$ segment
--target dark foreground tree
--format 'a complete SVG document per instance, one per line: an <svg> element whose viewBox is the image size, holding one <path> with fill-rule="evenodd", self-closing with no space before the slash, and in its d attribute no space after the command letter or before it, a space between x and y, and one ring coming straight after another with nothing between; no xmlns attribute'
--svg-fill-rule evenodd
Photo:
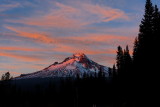
<svg viewBox="0 0 160 107"><path fill-rule="evenodd" d="M137 104L141 106L147 105L150 104L153 106L153 104L156 104L156 100L154 96L157 96L157 91L158 87L159 86L154 84L159 84L159 69L158 64L159 58L160 52L159 54L160 28L160 13L157 6L153 6L151 0L146 0L145 11L145 13L140 25L139 33L137 38L135 39L133 53L133 67L132 64L132 60L127 51L129 50L125 49L123 53L121 47L118 47L117 60L117 67L120 74L122 74L123 75L118 75L122 80L125 79L128 83L128 85L131 84L130 86L132 86L129 91L132 92L131 90L134 90L132 96L132 98L136 98L137 100ZM124 91L127 87L125 85L123 89ZM129 76L128 80L124 77ZM127 73L130 72L129 74Z"/></svg>
<svg viewBox="0 0 160 107"><path fill-rule="evenodd" d="M6 80L10 80L12 78L9 72L8 72L4 74L3 74L1 78L2 81Z"/></svg>

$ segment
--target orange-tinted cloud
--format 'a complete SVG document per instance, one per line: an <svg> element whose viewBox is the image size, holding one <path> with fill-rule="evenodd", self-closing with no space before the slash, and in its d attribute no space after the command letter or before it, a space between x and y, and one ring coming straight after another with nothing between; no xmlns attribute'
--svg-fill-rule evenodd
<svg viewBox="0 0 160 107"><path fill-rule="evenodd" d="M112 67L115 62L116 62L115 58L117 57L113 56L109 56L104 54L102 55L95 55L91 56L91 59L94 59L94 61L100 63L98 64L107 65L108 67Z"/></svg>
<svg viewBox="0 0 160 107"><path fill-rule="evenodd" d="M95 23L103 22L107 22L112 21L117 19L121 19L128 20L129 18L126 14L126 13L121 10L112 8L110 7L92 4L93 3L86 4L79 2L81 3L76 4L76 6L70 5L69 4L67 5L57 2L53 4L58 8L51 8L46 12L40 15L31 17L21 19L17 20L7 20L8 22L17 23L22 23L22 24L44 27L49 27L66 28L79 28L83 26L83 25L87 25Z"/></svg>
<svg viewBox="0 0 160 107"><path fill-rule="evenodd" d="M17 33L16 37L17 36L24 37L39 41L46 43L52 43L53 42L53 38L51 38L46 35L41 34L37 33L31 33L24 31L19 30L15 28L8 26L6 26L6 28Z"/></svg>
<svg viewBox="0 0 160 107"><path fill-rule="evenodd" d="M76 14L76 12L77 12L75 8L73 8L70 6L65 5L57 2L58 3L55 3L58 8L59 9L51 9L47 11L49 12L46 12L42 15L37 16L39 17L34 16L29 18L25 18L20 20L6 20L9 22L18 23L22 23L28 25L38 26L45 27L51 27L66 28L76 28L80 26L81 25L78 21L68 17L72 14Z"/></svg>
<svg viewBox="0 0 160 107"><path fill-rule="evenodd" d="M84 9L89 13L96 16L97 18L93 21L96 21L92 23L99 22L107 22L112 21L118 19L122 19L129 20L129 17L122 11L118 9L115 9L110 7L106 7L98 5L88 4L83 4Z"/></svg>
<svg viewBox="0 0 160 107"><path fill-rule="evenodd" d="M2 46L4 47L0 46L0 50L9 51L36 51L34 52L39 51L43 51L42 49L32 48L20 47L16 47L10 46L12 47L6 46Z"/></svg>
<svg viewBox="0 0 160 107"><path fill-rule="evenodd" d="M57 44L80 44L84 45L85 44L89 45L94 44L105 43L112 44L113 46L113 41L118 41L116 42L120 41L122 42L127 41L131 41L132 39L131 37L115 35L105 34L93 34L95 33L87 34L83 34L83 36L54 36L53 34L51 38L51 36L37 33L30 33L29 29L28 31L24 31L20 29L11 27L10 26L6 26L6 28L17 33L16 37L17 36L18 36L32 39L39 42L43 43L52 44L52 43Z"/></svg>
<svg viewBox="0 0 160 107"><path fill-rule="evenodd" d="M20 6L20 4L18 3L13 3L11 4L0 4L0 12L6 11Z"/></svg>
<svg viewBox="0 0 160 107"><path fill-rule="evenodd" d="M18 22L29 25L39 26L46 27L53 27L64 28L77 27L80 25L74 20L65 18L65 16L60 16L62 15L58 16L47 15L47 16L38 17L41 19L34 18L26 19L22 21L16 21ZM14 22L16 22L15 20Z"/></svg>
<svg viewBox="0 0 160 107"><path fill-rule="evenodd" d="M101 47L104 47L104 45L109 46L113 46L124 45L122 46L128 45L132 46L134 38L127 36L114 35L108 34L97 34L91 33L83 34L83 36L55 36L53 35L52 37L37 33L31 33L27 31L23 31L20 29L15 28L7 26L8 29L13 31L17 33L16 37L17 36L18 36L32 39L36 41L42 43L51 44L55 43L53 44L57 47L55 47L55 50L60 50L64 52L65 52L64 50L68 51L67 50L67 49L74 53L75 52L83 50L85 54L86 53L96 53L95 50L94 50L91 48L97 46ZM23 49L18 48L21 50L26 51L30 51L35 50L33 49L29 49L25 48ZM13 48L17 49L14 47L7 47L8 50ZM81 49L77 49L77 47L81 47ZM102 53L103 52L98 51L98 53ZM38 49L35 49L36 50L34 51L38 51ZM70 47L72 44L72 48ZM100 47L99 50L101 49ZM84 50L86 49L87 51ZM40 49L39 51L41 51ZM61 47L62 46L64 47Z"/></svg>
<svg viewBox="0 0 160 107"><path fill-rule="evenodd" d="M86 55L90 55L105 54L114 54L117 52L113 49L105 49L107 50L101 49L95 49L88 47L86 47L82 45L82 46L77 48L76 46L62 45L59 46L59 47L51 49L54 51L59 52L74 53L78 53L76 52L80 53L78 52L85 53Z"/></svg>
<svg viewBox="0 0 160 107"><path fill-rule="evenodd" d="M17 60L26 61L32 62L33 61L40 61L41 59L34 56L30 56L22 55L11 53L0 53L0 56L9 57L17 59Z"/></svg>
<svg viewBox="0 0 160 107"><path fill-rule="evenodd" d="M116 55L116 46L123 44L125 44L124 46L128 44L129 45L133 43L133 38L127 36L123 36L107 34L103 34L99 33L100 34L90 33L84 33L83 36L48 36L39 34L34 37L34 34L29 32L31 31L29 30L22 30L17 28L9 27L5 27L17 33L17 36L28 38L32 39L41 43L50 44L50 43L54 43L55 47L51 49L48 48L47 52L51 52L70 53L74 53L81 52L86 54L87 55L94 55L101 56L102 54L111 55ZM35 61L39 59L39 58L34 59L34 57L29 58L31 59L27 59L29 57L28 55L26 59L26 56L18 57L13 54L9 54L5 55L0 55L1 56L6 56L19 59L25 61ZM24 49L16 47L7 47L6 50L14 50L29 51L33 51L35 50L33 49L24 48ZM106 60L102 62L106 62L109 63L114 62L115 59L112 57L106 56L106 58L98 57L103 59L100 60ZM63 60L61 56L57 55L54 56L56 59L57 57L62 59ZM43 51L43 49L38 49L34 51L36 52L37 51ZM5 47L0 47L0 49L1 49L5 50ZM46 57L47 58L48 56L52 56L51 54L47 54ZM64 58L64 55L63 56Z"/></svg>
<svg viewBox="0 0 160 107"><path fill-rule="evenodd" d="M78 36L74 37L76 36L72 37L67 37L70 39L82 41L86 41L99 42L106 42L116 40L122 41L126 41L131 40L131 38L126 36L115 35L101 34L85 34L84 36L80 36L76 37Z"/></svg>

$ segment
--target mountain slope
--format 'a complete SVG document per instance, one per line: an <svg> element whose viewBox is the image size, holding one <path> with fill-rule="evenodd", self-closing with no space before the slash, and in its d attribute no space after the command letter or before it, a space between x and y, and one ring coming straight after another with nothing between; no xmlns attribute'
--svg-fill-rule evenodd
<svg viewBox="0 0 160 107"><path fill-rule="evenodd" d="M34 78L38 78L55 77L76 77L77 73L78 74L81 76L85 73L89 74L90 75L94 75L96 71L97 74L101 69L102 73L103 71L106 77L109 75L108 71L108 67L107 67L100 65L97 63L89 59L85 54L81 53L75 53L77 54L73 54L73 56L67 58L62 62L60 63L56 62L48 67L44 69L43 70L28 74L23 74L19 77L15 78L18 79Z"/></svg>

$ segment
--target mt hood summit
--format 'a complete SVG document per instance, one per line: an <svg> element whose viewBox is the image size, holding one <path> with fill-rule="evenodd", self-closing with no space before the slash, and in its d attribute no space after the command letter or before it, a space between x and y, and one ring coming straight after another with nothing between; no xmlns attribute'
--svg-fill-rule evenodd
<svg viewBox="0 0 160 107"><path fill-rule="evenodd" d="M81 53L75 53L77 54L73 54L73 56L67 58L62 62L60 63L56 62L48 67L42 70L32 73L27 74L23 74L15 79L21 79L34 78L38 78L55 77L76 77L77 75L81 76L85 73L89 75L94 75L100 71L104 73L107 78L109 76L109 72L108 67L106 67L95 62L89 59L85 54Z"/></svg>

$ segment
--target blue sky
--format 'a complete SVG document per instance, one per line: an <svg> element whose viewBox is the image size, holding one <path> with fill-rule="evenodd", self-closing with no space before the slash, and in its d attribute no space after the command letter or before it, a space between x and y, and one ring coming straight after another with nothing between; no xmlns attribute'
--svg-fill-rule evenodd
<svg viewBox="0 0 160 107"><path fill-rule="evenodd" d="M140 22L143 16L144 10L145 0L0 0L0 75L5 72L10 71L12 75L16 76L22 73L27 73L36 71L40 70L56 61L62 61L66 57L70 56L74 53L78 53L80 52L85 53L88 57L97 62L103 65L111 66L115 63L116 51L117 46L120 45L124 47L125 45L129 45L130 49L132 50L134 39L137 36ZM153 0L153 4L160 6L160 0Z"/></svg>

